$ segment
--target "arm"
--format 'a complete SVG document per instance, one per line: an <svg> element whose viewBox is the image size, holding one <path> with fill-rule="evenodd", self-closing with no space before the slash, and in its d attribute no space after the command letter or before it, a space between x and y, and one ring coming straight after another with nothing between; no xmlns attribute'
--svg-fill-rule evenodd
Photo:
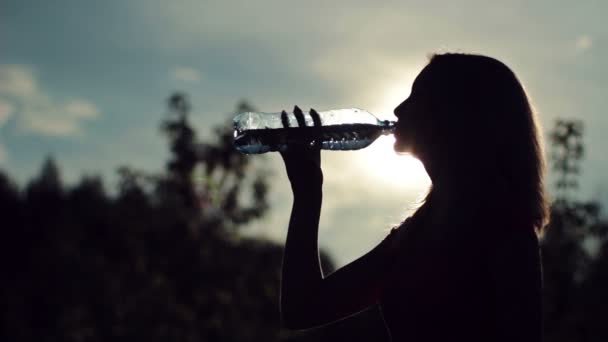
<svg viewBox="0 0 608 342"><path fill-rule="evenodd" d="M534 232L510 231L502 233L491 246L490 269L495 290L494 295L495 300L496 326L497 341L508 341L539 342L542 338L542 308L541 289L542 285L540 257L538 242Z"/></svg>
<svg viewBox="0 0 608 342"><path fill-rule="evenodd" d="M364 256L324 278L319 262L319 253L317 244L318 228L322 199L322 183L323 177L320 165L320 152L318 148L290 147L289 151L282 153L294 196L293 206L287 236L283 262L280 305L283 324L291 329L303 329L325 324L355 313L379 301L381 288L388 250L386 240Z"/></svg>
<svg viewBox="0 0 608 342"><path fill-rule="evenodd" d="M381 295L384 276L387 270L391 239L386 239L372 250L358 259L327 276L323 276L319 263L317 243L317 235L318 219L308 221L307 217L316 216L310 203L299 202L296 195L284 253L281 290L281 315L284 326L291 329L305 329L329 323L356 313L378 302Z"/></svg>

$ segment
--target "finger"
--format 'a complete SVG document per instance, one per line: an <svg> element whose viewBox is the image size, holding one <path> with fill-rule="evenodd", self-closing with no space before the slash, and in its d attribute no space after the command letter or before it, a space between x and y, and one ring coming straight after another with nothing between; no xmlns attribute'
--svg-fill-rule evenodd
<svg viewBox="0 0 608 342"><path fill-rule="evenodd" d="M281 118L282 124L284 128L288 128L289 126L288 114L287 113L284 109L281 113Z"/></svg>
<svg viewBox="0 0 608 342"><path fill-rule="evenodd" d="M299 127L305 127L306 125L304 115L301 109L296 105L294 108L293 112L296 118Z"/></svg>
<svg viewBox="0 0 608 342"><path fill-rule="evenodd" d="M309 112L314 124L315 130L314 132L315 138L313 141L312 147L320 149L322 145L321 138L321 128L322 124L321 119L319 114L316 110L311 108Z"/></svg>
<svg viewBox="0 0 608 342"><path fill-rule="evenodd" d="M311 116L315 127L319 127L322 125L319 113L314 109L311 108L310 111L310 116Z"/></svg>

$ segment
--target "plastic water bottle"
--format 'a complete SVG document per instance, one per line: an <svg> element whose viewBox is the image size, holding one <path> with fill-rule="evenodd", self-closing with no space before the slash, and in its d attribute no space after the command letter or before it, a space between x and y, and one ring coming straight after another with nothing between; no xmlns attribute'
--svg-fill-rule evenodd
<svg viewBox="0 0 608 342"><path fill-rule="evenodd" d="M321 149L332 150L355 150L367 147L381 135L392 134L395 128L395 121L380 120L370 113L361 109L351 108L306 113L295 111L291 113L271 113L249 112L241 113L234 118L234 145L236 149L245 154L259 154L274 151L285 151L290 144L303 144L318 145Z"/></svg>

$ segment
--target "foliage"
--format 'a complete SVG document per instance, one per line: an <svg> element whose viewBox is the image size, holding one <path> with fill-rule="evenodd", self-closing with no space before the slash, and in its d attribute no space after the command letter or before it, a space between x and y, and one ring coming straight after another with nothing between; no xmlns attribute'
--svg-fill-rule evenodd
<svg viewBox="0 0 608 342"><path fill-rule="evenodd" d="M582 201L574 199L575 191L578 187L578 176L581 170L580 163L584 154L584 147L582 142L583 128L581 121L559 120L550 136L552 144L552 166L556 176L555 190L556 196L552 206L551 222L547 233L542 242L543 267L544 277L545 340L549 342L566 341L608 341L608 297L605 290L608 285L608 223L602 218L600 202L592 201ZM598 251L594 251L591 246L598 246Z"/></svg>
<svg viewBox="0 0 608 342"><path fill-rule="evenodd" d="M117 196L109 196L99 177L85 177L74 187L62 185L59 169L51 157L44 163L39 175L22 191L4 173L0 173L0 205L4 215L2 249L5 275L0 294L3 303L2 340L69 341L147 340L152 341L270 341L287 338L286 332L280 329L278 314L278 288L282 247L268 242L238 238L237 229L268 211L267 195L268 185L263 176L254 172L248 158L232 150L231 126L218 127L209 141L199 142L188 118L190 106L184 94L174 94L168 101L169 113L160 128L168 139L171 154L166 173L158 175L123 167L118 170L120 180ZM237 111L249 106L242 102Z"/></svg>

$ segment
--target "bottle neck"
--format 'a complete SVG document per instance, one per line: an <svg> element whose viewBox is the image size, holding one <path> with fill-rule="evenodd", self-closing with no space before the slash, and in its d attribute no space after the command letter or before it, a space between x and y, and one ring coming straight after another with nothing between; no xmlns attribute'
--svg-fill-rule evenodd
<svg viewBox="0 0 608 342"><path fill-rule="evenodd" d="M395 121L385 120L379 120L379 124L382 128L382 134L386 135L393 134L395 133L396 127L396 123Z"/></svg>

